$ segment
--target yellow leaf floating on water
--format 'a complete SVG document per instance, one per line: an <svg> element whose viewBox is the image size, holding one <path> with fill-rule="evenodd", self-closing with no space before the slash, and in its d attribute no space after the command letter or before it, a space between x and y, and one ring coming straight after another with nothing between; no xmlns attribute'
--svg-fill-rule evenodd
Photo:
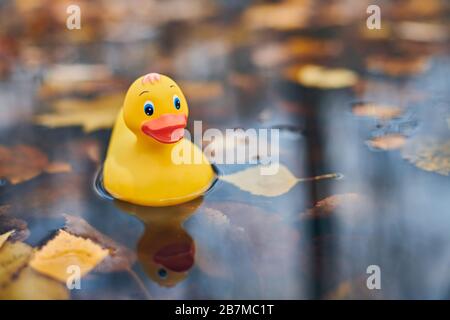
<svg viewBox="0 0 450 320"><path fill-rule="evenodd" d="M0 288L2 288L11 281L12 277L19 271L26 266L31 256L33 251L31 247L24 243L20 242L11 243L6 241L0 249ZM0 289L1 293L3 289Z"/></svg>
<svg viewBox="0 0 450 320"><path fill-rule="evenodd" d="M450 174L450 139L444 140L444 141L434 137L428 136L421 137L419 136L408 141L402 149L402 157L407 160L419 168L426 171L436 172L436 173L447 176Z"/></svg>
<svg viewBox="0 0 450 320"><path fill-rule="evenodd" d="M41 275L33 270L28 266L21 271L16 279L15 279L5 287L0 290L0 299L17 300L65 300L69 298L69 293L66 286L54 280Z"/></svg>
<svg viewBox="0 0 450 320"><path fill-rule="evenodd" d="M220 179L234 185L242 190L249 192L252 194L260 196L273 197L279 196L286 193L300 181L307 181L324 179L329 178L337 178L339 174L328 174L310 178L302 178L300 179L294 176L287 167L281 164L272 164L268 166L261 165L253 167L228 175L220 177ZM272 172L275 174L263 175L261 170L266 170L267 173Z"/></svg>
<svg viewBox="0 0 450 320"><path fill-rule="evenodd" d="M77 99L62 99L53 104L53 108L55 112L36 116L35 123L52 128L81 125L86 133L100 129L110 128L114 123L117 115L123 103L124 95L120 93L100 97L93 100Z"/></svg>
<svg viewBox="0 0 450 320"><path fill-rule="evenodd" d="M81 276L84 276L100 263L108 254L108 250L102 248L90 240L74 236L61 229L56 237L50 241L36 253L30 263L31 267L36 270L55 279L65 282L69 274L67 273L68 267L74 265L80 267Z"/></svg>
<svg viewBox="0 0 450 320"><path fill-rule="evenodd" d="M306 65L299 68L296 74L296 80L302 85L309 87L313 87L323 89L339 89L349 87L356 85L358 81L358 77L356 73L350 70L342 68L327 68L322 66L314 65Z"/></svg>
<svg viewBox="0 0 450 320"><path fill-rule="evenodd" d="M10 231L0 235L0 248L2 248L3 244L7 241L11 234L12 235L15 231L16 230L12 230Z"/></svg>

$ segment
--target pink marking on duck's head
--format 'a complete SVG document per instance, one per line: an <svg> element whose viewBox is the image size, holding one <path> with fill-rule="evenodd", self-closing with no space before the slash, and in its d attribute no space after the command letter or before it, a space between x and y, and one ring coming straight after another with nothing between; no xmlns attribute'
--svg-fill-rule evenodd
<svg viewBox="0 0 450 320"><path fill-rule="evenodd" d="M147 74L143 77L142 82L144 84L149 83L154 84L155 82L159 82L161 78L161 75L157 73L151 73Z"/></svg>

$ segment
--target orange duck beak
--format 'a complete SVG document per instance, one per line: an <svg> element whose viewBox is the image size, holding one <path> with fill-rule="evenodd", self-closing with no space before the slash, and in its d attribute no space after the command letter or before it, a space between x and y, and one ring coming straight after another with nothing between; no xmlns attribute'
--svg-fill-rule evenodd
<svg viewBox="0 0 450 320"><path fill-rule="evenodd" d="M162 143L168 144L177 142L183 138L184 134L184 129L187 124L187 118L185 114L164 114L159 117L155 119L146 121L142 124L141 129L143 133L149 136Z"/></svg>

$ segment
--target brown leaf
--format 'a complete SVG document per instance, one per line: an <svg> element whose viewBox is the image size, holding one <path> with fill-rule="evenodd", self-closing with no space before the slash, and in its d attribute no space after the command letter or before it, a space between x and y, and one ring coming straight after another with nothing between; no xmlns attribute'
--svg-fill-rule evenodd
<svg viewBox="0 0 450 320"><path fill-rule="evenodd" d="M134 252L124 246L117 243L112 239L97 230L89 224L82 218L70 215L64 215L66 222L65 230L71 234L90 239L96 243L109 250L110 254L97 266L96 271L103 272L111 272L129 270L131 269L136 260L136 256Z"/></svg>
<svg viewBox="0 0 450 320"><path fill-rule="evenodd" d="M286 71L286 76L290 79L306 87L310 87L327 90L328 89L339 89L351 87L357 84L359 79L357 74L349 69L341 68L329 68L317 65L304 65L299 67L297 66L289 67Z"/></svg>
<svg viewBox="0 0 450 320"><path fill-rule="evenodd" d="M13 184L17 184L21 182L29 180L37 176L45 169L48 164L48 157L38 149L30 146L22 145L11 147L0 146L0 178L5 178Z"/></svg>
<svg viewBox="0 0 450 320"><path fill-rule="evenodd" d="M341 209L344 207L360 205L364 202L363 198L358 194L354 193L343 194L333 195L325 198L317 202L312 209L308 209L303 216L304 219L319 218L323 218L328 217L335 213L337 209Z"/></svg>
<svg viewBox="0 0 450 320"><path fill-rule="evenodd" d="M406 141L406 137L402 135L398 134L387 134L389 135L379 136L381 137L376 137L368 141L367 142L368 145L373 148L383 150L393 150L401 148L405 143Z"/></svg>
<svg viewBox="0 0 450 320"><path fill-rule="evenodd" d="M0 178L6 179L13 184L17 184L31 179L39 175L44 171L50 173L69 172L71 169L70 164L62 162L49 163L48 157L41 151L37 148L25 145L17 145L12 147L8 147L0 145Z"/></svg>
<svg viewBox="0 0 450 320"><path fill-rule="evenodd" d="M0 292L2 292L2 287L6 286L19 271L27 265L31 257L33 251L31 247L24 243L20 242L14 242L14 243L7 241L0 249Z"/></svg>

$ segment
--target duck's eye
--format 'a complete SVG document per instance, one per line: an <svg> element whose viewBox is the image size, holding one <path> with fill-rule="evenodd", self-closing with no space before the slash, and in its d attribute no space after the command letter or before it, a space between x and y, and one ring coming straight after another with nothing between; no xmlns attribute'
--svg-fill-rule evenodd
<svg viewBox="0 0 450 320"><path fill-rule="evenodd" d="M144 105L144 111L146 115L151 116L154 112L154 106L152 102L150 101L146 101Z"/></svg>
<svg viewBox="0 0 450 320"><path fill-rule="evenodd" d="M173 100L174 105L177 110L179 110L181 107L181 103L180 98L176 95L174 95Z"/></svg>
<svg viewBox="0 0 450 320"><path fill-rule="evenodd" d="M167 271L163 268L162 268L158 270L158 274L162 279L163 277L163 279L167 277Z"/></svg>

